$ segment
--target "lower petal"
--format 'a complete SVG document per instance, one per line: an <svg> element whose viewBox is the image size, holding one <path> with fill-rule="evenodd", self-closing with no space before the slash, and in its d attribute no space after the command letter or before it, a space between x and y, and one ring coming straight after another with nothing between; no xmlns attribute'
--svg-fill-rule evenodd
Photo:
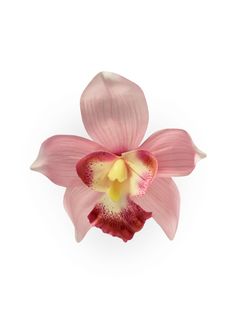
<svg viewBox="0 0 236 314"><path fill-rule="evenodd" d="M179 211L180 199L178 190L174 182L171 178L161 178L157 177L152 183L148 189L145 195L141 197L132 197L133 201L144 209L148 212L152 212L153 217L162 228L168 237L169 239L173 239L175 235L177 228L179 216Z"/></svg>
<svg viewBox="0 0 236 314"><path fill-rule="evenodd" d="M78 177L77 180L74 180L71 186L67 188L64 197L64 206L72 221L75 227L76 239L78 242L82 240L85 235L91 227L88 219L88 215L93 209L98 200L101 198L101 193L94 191L90 189L85 185L83 183Z"/></svg>
<svg viewBox="0 0 236 314"><path fill-rule="evenodd" d="M126 198L119 202L114 202L105 194L96 205L87 217L92 225L102 229L103 232L111 234L113 236L119 237L125 242L133 238L134 233L142 229L146 220L151 217L151 213L144 211L140 206L136 204L130 199Z"/></svg>

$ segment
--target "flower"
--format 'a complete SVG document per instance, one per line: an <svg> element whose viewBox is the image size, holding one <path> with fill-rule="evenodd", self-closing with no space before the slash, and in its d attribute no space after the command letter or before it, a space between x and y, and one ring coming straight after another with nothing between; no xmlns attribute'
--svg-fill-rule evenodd
<svg viewBox="0 0 236 314"><path fill-rule="evenodd" d="M148 110L144 94L138 85L119 75L108 72L103 72L96 75L86 88L81 97L81 112L84 125L93 141L78 136L68 135L58 135L48 138L41 146L38 157L31 168L42 173L56 184L66 187L64 198L64 206L70 217L75 227L76 240L81 241L92 225L101 228L103 232L119 237L126 241L131 239L135 233L141 229L148 218L153 217L162 228L169 239L173 239L176 232L178 222L180 200L178 190L171 176L184 176L190 174L194 168L197 160L206 156L193 143L188 133L180 129L164 129L153 134L139 146L144 136L148 122Z"/></svg>

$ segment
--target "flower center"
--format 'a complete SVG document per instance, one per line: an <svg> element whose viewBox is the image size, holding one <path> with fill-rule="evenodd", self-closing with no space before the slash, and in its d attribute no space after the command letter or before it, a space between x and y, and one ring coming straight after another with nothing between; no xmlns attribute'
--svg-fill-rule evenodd
<svg viewBox="0 0 236 314"><path fill-rule="evenodd" d="M80 159L76 165L76 169L77 173L83 182L89 187L96 191L106 193L107 197L115 207L121 208L121 203L124 207L123 201L130 197L144 195L149 185L155 176L158 166L156 158L150 153L144 150L135 150L124 153L120 156L107 152L100 151L92 153Z"/></svg>
<svg viewBox="0 0 236 314"><path fill-rule="evenodd" d="M111 185L107 191L107 193L112 200L116 202L119 201L122 195L122 183L126 181L128 178L128 172L127 167L125 161L121 158L114 162L114 163L107 176L110 181L111 181Z"/></svg>
<svg viewBox="0 0 236 314"><path fill-rule="evenodd" d="M127 167L124 160L120 158L121 159L116 160L108 174L108 177L110 181L114 181L116 180L120 182L120 183L124 182L127 178L128 176Z"/></svg>

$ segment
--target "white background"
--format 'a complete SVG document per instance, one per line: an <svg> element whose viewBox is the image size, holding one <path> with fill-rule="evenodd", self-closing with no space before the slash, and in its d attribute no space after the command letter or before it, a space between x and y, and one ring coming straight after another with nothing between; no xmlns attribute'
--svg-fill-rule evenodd
<svg viewBox="0 0 236 314"><path fill-rule="evenodd" d="M236 263L235 253L236 231L235 143L236 69L236 14L235 1L200 0L160 1L49 1L1 1L0 8L0 83L1 189L0 234L0 312L4 314L12 313L114 313L236 313L235 297ZM136 234L133 240L125 244L120 239L110 237L94 227L80 244L75 242L73 227L63 208L62 202L64 189L53 184L45 177L28 169L36 156L42 141L53 134L75 134L86 136L80 116L79 101L82 91L95 74L102 70L116 72L138 83L144 91L149 105L150 121L146 137L158 129L173 127L186 129L200 148L209 156L199 163L191 176L176 179L182 197L179 227L174 241L169 241L154 220L148 220L142 231Z"/></svg>

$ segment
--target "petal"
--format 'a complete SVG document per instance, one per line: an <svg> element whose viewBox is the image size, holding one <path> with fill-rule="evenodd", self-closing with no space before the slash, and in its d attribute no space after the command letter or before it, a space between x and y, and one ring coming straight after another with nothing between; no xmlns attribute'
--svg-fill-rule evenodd
<svg viewBox="0 0 236 314"><path fill-rule="evenodd" d="M148 212L152 212L153 217L162 228L170 240L174 238L177 228L179 216L180 196L177 188L174 182L171 178L161 178L157 177L152 183L143 197L138 196L131 198L134 202Z"/></svg>
<svg viewBox="0 0 236 314"><path fill-rule="evenodd" d="M81 241L87 232L91 227L88 219L88 215L93 209L98 200L101 198L101 193L95 192L82 183L82 182L78 177L77 180L74 180L71 186L67 188L64 197L64 206L70 217L75 227L76 233L76 239L78 242Z"/></svg>
<svg viewBox="0 0 236 314"><path fill-rule="evenodd" d="M47 139L46 141L42 143L38 156L36 160L31 167L32 170L35 170L40 172L47 176L50 180L59 185L64 186L69 186L73 179L77 178L76 167L78 160L87 154L97 150L101 150L102 147L98 144L94 142L81 137L76 136L64 135L57 135Z"/></svg>
<svg viewBox="0 0 236 314"><path fill-rule="evenodd" d="M90 154L79 160L76 166L77 173L83 182L89 187L97 191L105 192L110 186L112 182L108 178L108 174L112 167L114 163L118 158L117 156L111 153L105 152L95 152Z"/></svg>
<svg viewBox="0 0 236 314"><path fill-rule="evenodd" d="M196 147L193 143L191 138L187 132L183 130L179 129L166 129L155 133L148 138L141 146L141 148L148 150L157 158L158 164L158 176L166 177L175 176L182 176L187 175L192 172L195 167L196 162L200 159L206 157L206 155L198 149Z"/></svg>
<svg viewBox="0 0 236 314"><path fill-rule="evenodd" d="M89 135L97 142L105 146L114 153L118 154L138 147L145 133L148 122L148 110L145 98L143 93L139 86L132 82L116 74L108 72L102 72L97 75L89 84L86 88L81 97L81 113L85 127Z"/></svg>
<svg viewBox="0 0 236 314"><path fill-rule="evenodd" d="M142 229L146 220L151 217L151 213L148 213L139 206L129 199L124 199L120 202L113 202L105 193L93 210L88 216L89 221L92 225L102 229L103 232L111 234L113 236L119 237L125 242L133 238L134 233Z"/></svg>
<svg viewBox="0 0 236 314"><path fill-rule="evenodd" d="M158 166L156 158L150 153L146 151L142 150L138 150L122 154L122 156L126 162L129 167L130 171L129 190L129 194L133 196L138 195L144 195L149 185L152 181L156 174Z"/></svg>

